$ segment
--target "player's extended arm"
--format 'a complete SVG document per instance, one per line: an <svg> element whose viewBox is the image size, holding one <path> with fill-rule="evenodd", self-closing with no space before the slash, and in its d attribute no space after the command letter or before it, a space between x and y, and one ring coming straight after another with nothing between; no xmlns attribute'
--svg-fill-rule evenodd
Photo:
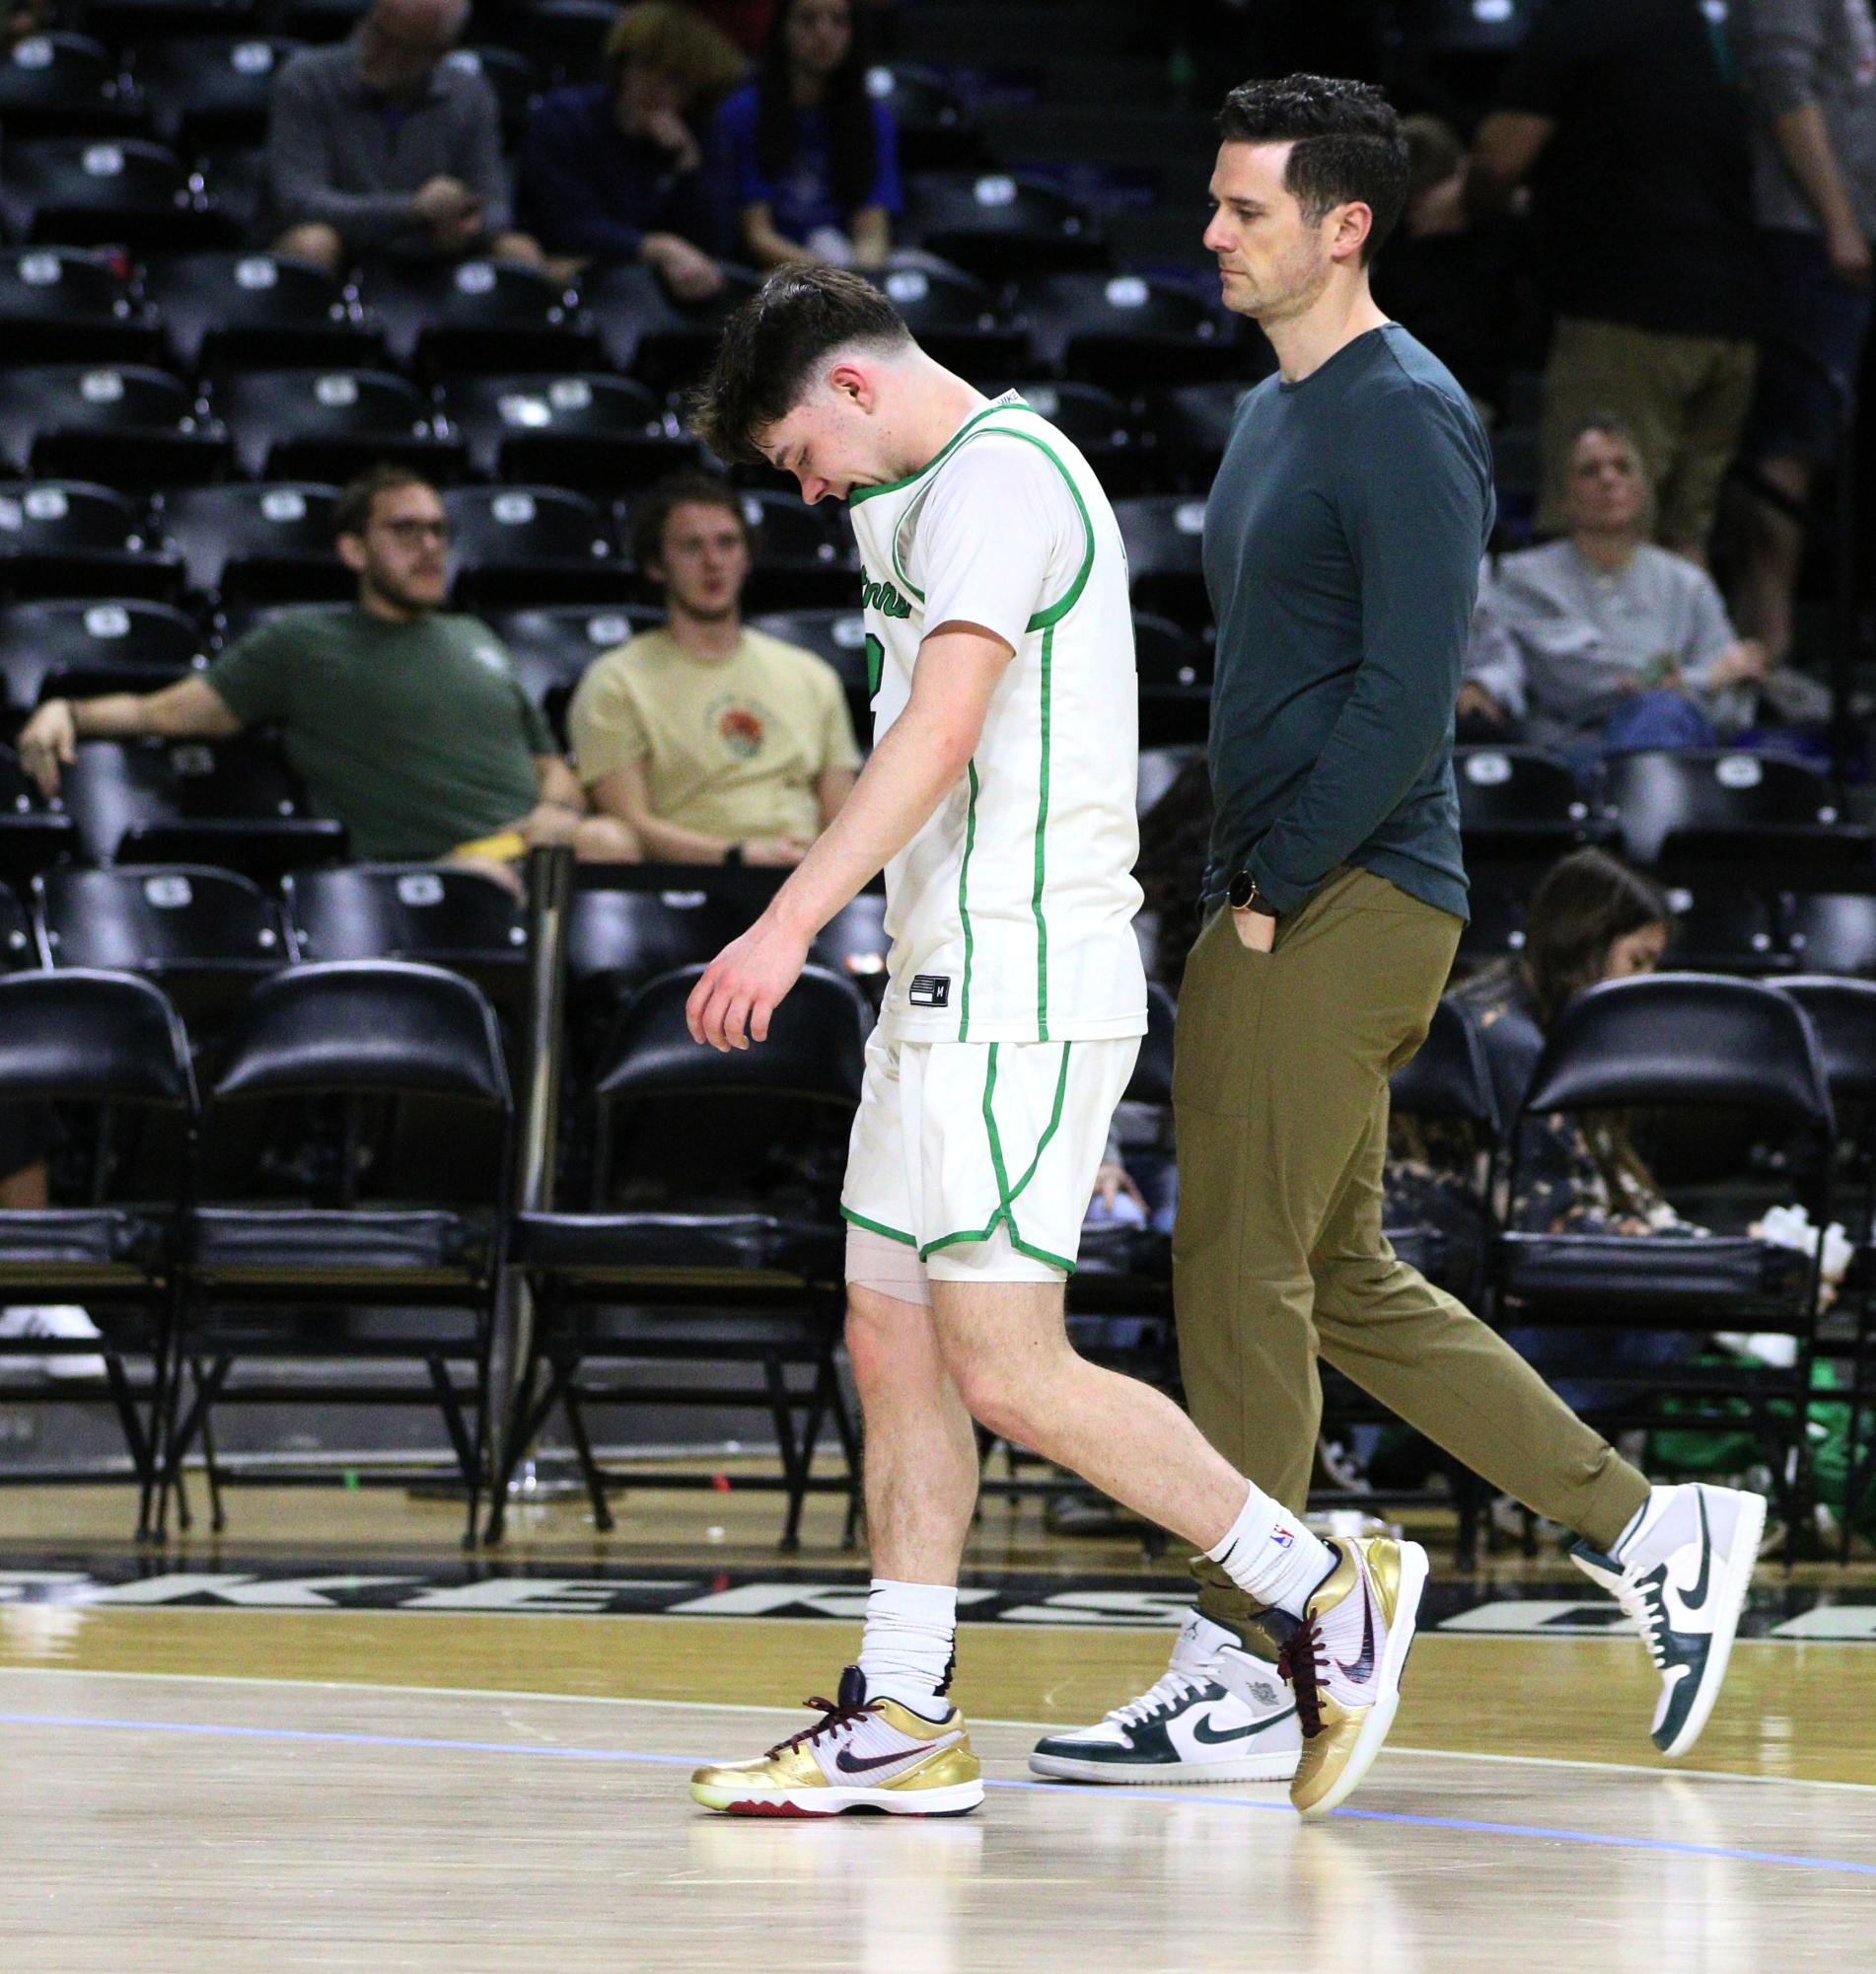
<svg viewBox="0 0 1876 1974"><path fill-rule="evenodd" d="M883 736L837 814L754 926L717 956L688 999L688 1023L693 1038L723 1051L766 1039L770 1014L796 982L815 934L918 833L965 771L979 740L990 700L1013 651L1003 639L975 625L947 621L921 640L907 705Z"/></svg>

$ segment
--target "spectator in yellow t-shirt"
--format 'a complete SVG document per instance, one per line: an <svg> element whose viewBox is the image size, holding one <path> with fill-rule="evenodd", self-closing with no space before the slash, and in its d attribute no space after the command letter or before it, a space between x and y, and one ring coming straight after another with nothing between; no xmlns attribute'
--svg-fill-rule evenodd
<svg viewBox="0 0 1876 1974"><path fill-rule="evenodd" d="M576 769L597 811L627 826L649 861L795 865L838 811L856 780L860 760L838 676L822 658L743 625L739 601L752 564L749 529L737 496L727 483L699 472L662 481L641 500L633 519L634 558L666 590L666 623L594 660L572 700L567 721Z"/></svg>

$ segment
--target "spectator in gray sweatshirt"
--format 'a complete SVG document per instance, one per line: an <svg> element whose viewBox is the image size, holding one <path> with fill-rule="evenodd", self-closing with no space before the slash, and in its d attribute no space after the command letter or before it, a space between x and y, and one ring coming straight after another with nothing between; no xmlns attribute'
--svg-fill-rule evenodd
<svg viewBox="0 0 1876 1974"><path fill-rule="evenodd" d="M1634 438L1619 426L1598 422L1582 429L1568 453L1565 494L1569 533L1557 541L1504 556L1476 616L1458 710L1463 715L1521 720L1526 739L1589 759L1601 753L1646 748L1710 746L1748 724L1766 668L1762 649L1737 637L1713 581L1702 568L1647 541L1652 494Z"/></svg>
<svg viewBox="0 0 1876 1974"><path fill-rule="evenodd" d="M501 152L498 110L492 90L480 74L445 61L468 20L468 0L376 0L355 32L341 44L301 52L284 65L274 87L267 149L268 227L273 251L318 262L334 272L371 256L454 260L479 256L540 263L541 251L530 236L514 231Z"/></svg>
<svg viewBox="0 0 1876 1974"><path fill-rule="evenodd" d="M1761 231L1768 336L1743 453L1774 497L1752 500L1747 549L1736 601L1742 623L1760 637L1775 661L1788 651L1792 633L1792 597L1803 548L1802 517L1814 472L1834 458L1839 444L1836 404L1820 368L1855 384L1871 320L1871 243L1876 237L1876 23L1870 0L1748 0L1742 44L1756 110L1756 215Z"/></svg>

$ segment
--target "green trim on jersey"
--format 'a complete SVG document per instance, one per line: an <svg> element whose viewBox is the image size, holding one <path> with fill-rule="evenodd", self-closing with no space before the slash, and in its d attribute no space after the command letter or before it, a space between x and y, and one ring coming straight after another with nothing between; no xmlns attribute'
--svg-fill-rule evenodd
<svg viewBox="0 0 1876 1974"><path fill-rule="evenodd" d="M966 421L939 452L920 469L896 480L851 489L847 497L849 508L881 495L902 489L932 471L969 435L976 424L996 411L1030 407L1020 398L997 400Z"/></svg>
<svg viewBox="0 0 1876 1974"><path fill-rule="evenodd" d="M1032 909L1037 930L1037 1001L1039 1041L1047 1042L1047 932L1044 902L1046 879L1046 837L1049 800L1052 647L1054 628L1052 622L1043 633L1040 658L1040 716L1041 760L1038 813L1034 841L1034 879Z"/></svg>
<svg viewBox="0 0 1876 1974"><path fill-rule="evenodd" d="M998 426L993 435L1006 436L1034 446L1044 453L1063 478L1081 518L1085 539L1084 554L1079 570L1064 596L1055 604L1031 616L1025 627L1028 633L1048 628L1068 613L1079 599L1092 571L1096 551L1094 530L1086 504L1073 476L1055 451L1044 440L1019 429ZM926 603L925 593L912 583L900 561L897 530L890 544L891 566L898 583L922 606ZM968 427L961 431L931 465L935 466L973 434ZM998 405L990 409L1016 409L1014 405Z"/></svg>
<svg viewBox="0 0 1876 1974"><path fill-rule="evenodd" d="M989 1045L982 1109L993 1169L997 1182L1000 1204L980 1230L958 1230L918 1247L920 1261L948 1246L988 1241L1000 1224L1005 1227L1013 1250L1071 1274L1075 1272L1076 1262L1041 1249L1022 1240L1015 1217L1015 1204L1035 1176L1044 1153L1057 1132L1064 1108L1072 1044L1064 1042L1050 1120L1038 1140L1034 1155L1015 1188L1011 1189L993 1108L998 1044Z"/></svg>
<svg viewBox="0 0 1876 1974"><path fill-rule="evenodd" d="M838 1208L840 1216L847 1221L868 1231L900 1243L916 1247L916 1239L914 1235L869 1219L841 1204Z"/></svg>
<svg viewBox="0 0 1876 1974"><path fill-rule="evenodd" d="M964 944L964 953L958 1041L968 1041L973 954L973 936L967 903L968 874L974 846L979 782L974 758L967 766L970 792L965 842L960 864L959 883L959 913Z"/></svg>

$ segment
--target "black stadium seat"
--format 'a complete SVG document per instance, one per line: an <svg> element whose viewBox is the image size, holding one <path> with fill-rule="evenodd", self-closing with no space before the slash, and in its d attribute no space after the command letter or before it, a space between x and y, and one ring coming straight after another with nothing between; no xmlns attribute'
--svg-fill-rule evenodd
<svg viewBox="0 0 1876 1974"><path fill-rule="evenodd" d="M493 1303L502 1279L504 1187L512 1151L512 1101L496 1022L485 997L469 982L437 968L383 962L297 966L259 984L240 1008L219 1060L205 1113L202 1202L187 1217L181 1356L198 1365L196 1392L169 1440L167 1474L172 1480L213 1408L246 1402L304 1406L331 1401L435 1406L456 1455L473 1528L482 1482ZM254 1160L218 1162L215 1147L276 1127L305 1131L311 1116L318 1137L291 1175L257 1175ZM293 1359L424 1365L429 1380L333 1384L294 1373ZM271 1360L251 1382L238 1369L252 1355Z"/></svg>
<svg viewBox="0 0 1876 1974"><path fill-rule="evenodd" d="M190 373L238 367L275 368L294 364L366 369L383 359L383 337L372 326L354 292L324 269L299 259L252 252L218 252L151 257L145 272L144 291L158 304L178 362Z"/></svg>
<svg viewBox="0 0 1876 1974"><path fill-rule="evenodd" d="M914 173L971 171L982 161L982 137L967 106L942 70L917 62L896 61L871 68L867 77L868 94L886 105L896 121L901 169Z"/></svg>
<svg viewBox="0 0 1876 1974"><path fill-rule="evenodd" d="M116 58L103 42L85 35L57 32L32 34L16 42L0 67L0 122L10 143L33 137L79 136L99 137L136 132L144 122L141 107Z"/></svg>
<svg viewBox="0 0 1876 1974"><path fill-rule="evenodd" d="M232 221L192 183L190 169L170 149L146 139L126 138L48 138L8 145L4 178L0 180L0 202L17 236L31 242L84 247L111 243L137 251L170 251L234 244Z"/></svg>
<svg viewBox="0 0 1876 1974"><path fill-rule="evenodd" d="M1786 901L1787 940L1795 960L1805 973L1876 977L1876 896L1865 894L1802 894Z"/></svg>
<svg viewBox="0 0 1876 1974"><path fill-rule="evenodd" d="M1029 271L1097 269L1109 265L1109 248L1085 206L1072 196L1037 180L999 172L919 174L907 180L903 234L924 249L987 281L998 282Z"/></svg>
<svg viewBox="0 0 1876 1974"><path fill-rule="evenodd" d="M1162 384L1170 376L1190 381L1234 377L1243 362L1230 318L1187 288L1130 273L1076 272L1023 272L1012 286L1014 319L1026 328L1040 365L1125 396Z"/></svg>
<svg viewBox="0 0 1876 1974"><path fill-rule="evenodd" d="M242 470L256 478L343 483L381 461L406 466L444 484L459 475L465 463L465 448L442 427L426 398L404 379L389 371L310 368L241 370L227 375L216 386L215 402L231 431Z"/></svg>
<svg viewBox="0 0 1876 1974"><path fill-rule="evenodd" d="M517 1004L525 991L528 945L524 910L512 893L491 878L471 870L419 864L380 863L308 870L288 875L281 889L300 959L310 962L388 959L415 961L446 968L475 982L497 1006Z"/></svg>
<svg viewBox="0 0 1876 1974"><path fill-rule="evenodd" d="M116 489L87 481L37 479L0 484L0 583L15 597L73 595L174 597L183 573L177 557L151 539L153 533L141 508Z"/></svg>
<svg viewBox="0 0 1876 1974"><path fill-rule="evenodd" d="M187 670L201 654L204 640L192 618L176 607L133 598L105 600L53 599L0 605L0 698L23 710L37 704L50 678L79 674L95 680L109 676L115 683L108 690L139 690L132 682L140 674L151 684L159 684Z"/></svg>
<svg viewBox="0 0 1876 1974"><path fill-rule="evenodd" d="M243 998L256 981L288 964L292 955L279 906L249 880L225 869L186 865L122 865L109 869L55 867L33 880L34 915L46 963L54 967L98 969L138 974L161 985L187 1023L218 1020Z"/></svg>
<svg viewBox="0 0 1876 1974"><path fill-rule="evenodd" d="M1531 877L1575 846L1613 841L1617 826L1597 785L1583 782L1568 763L1543 750L1520 746L1479 746L1455 749L1455 777L1468 866L1520 872Z"/></svg>
<svg viewBox="0 0 1876 1974"><path fill-rule="evenodd" d="M453 489L444 497L454 531L460 598L472 605L541 601L609 601L617 595L622 578L607 519L595 502L568 489L538 486L466 486Z"/></svg>
<svg viewBox="0 0 1876 1974"><path fill-rule="evenodd" d="M276 73L301 44L294 40L252 35L176 36L144 42L134 49L131 70L147 108L154 134L187 153L212 145L256 145L265 140L270 98Z"/></svg>
<svg viewBox="0 0 1876 1974"><path fill-rule="evenodd" d="M150 492L160 486L192 483L217 476L230 461L229 439L196 389L151 366L82 365L22 366L0 372L0 459L13 472L44 477L102 481L127 491Z"/></svg>
<svg viewBox="0 0 1876 1974"><path fill-rule="evenodd" d="M542 94L543 80L540 67L531 54L512 47L486 44L472 47L458 47L444 58L446 66L480 75L496 96L504 131L511 142L519 135L531 110Z"/></svg>
<svg viewBox="0 0 1876 1974"><path fill-rule="evenodd" d="M1200 634L1210 623L1210 609L1202 569L1202 534L1205 504L1202 497L1155 494L1115 501L1114 510L1126 548L1131 593L1136 608L1169 618L1188 630Z"/></svg>
<svg viewBox="0 0 1876 1974"><path fill-rule="evenodd" d="M107 1338L104 1345L14 1336L0 1342L0 1383L9 1406L70 1396L55 1385L7 1378L10 1357L105 1353L109 1391L142 1491L138 1535L146 1533L154 1489L162 1381L176 1317L175 1228L191 1177L190 1142L196 1100L187 1040L176 1011L156 987L117 974L16 972L0 980L0 1105L57 1103L80 1170L51 1206L0 1208L0 1299L14 1303L81 1300ZM130 1161L113 1154L141 1128L168 1126L173 1157ZM149 1368L140 1393L127 1380L125 1356Z"/></svg>
<svg viewBox="0 0 1876 1974"><path fill-rule="evenodd" d="M161 518L164 537L181 556L189 588L203 594L276 600L351 599L357 582L338 561L332 545L331 514L337 490L328 484L234 484L186 489L164 501Z"/></svg>
<svg viewBox="0 0 1876 1974"><path fill-rule="evenodd" d="M611 1010L646 982L676 969L704 964L747 927L751 914L704 886L660 892L587 881L576 890L567 924L567 962L570 987L580 1011Z"/></svg>
<svg viewBox="0 0 1876 1974"><path fill-rule="evenodd" d="M855 542L841 506L829 500L809 507L796 491L766 488L742 492L739 497L753 537L754 569L745 595L750 609L757 611L832 608L853 602L858 596L860 568Z"/></svg>
<svg viewBox="0 0 1876 1974"><path fill-rule="evenodd" d="M430 381L455 372L535 368L573 371L595 367L599 344L571 290L540 269L509 262L475 259L449 265L384 263L372 270L363 286L366 301L382 324L395 359Z"/></svg>
<svg viewBox="0 0 1876 1974"><path fill-rule="evenodd" d="M581 310L594 325L607 360L661 394L687 388L707 369L728 314L758 287L760 278L747 268L727 266L725 287L711 299L694 305L678 303L651 268L637 262L589 265L579 279Z"/></svg>
<svg viewBox="0 0 1876 1974"><path fill-rule="evenodd" d="M162 347L162 325L155 309L137 296L124 256L107 250L0 248L0 361L139 361L155 356Z"/></svg>
<svg viewBox="0 0 1876 1974"><path fill-rule="evenodd" d="M507 1443L516 1459L562 1401L584 1454L583 1409L596 1404L701 1405L701 1384L657 1375L655 1368L711 1364L713 1401L764 1411L776 1432L788 1504L781 1546L795 1546L820 1426L831 1415L847 1457L849 1488L857 1488L857 1452L833 1363L840 1329L843 1233L835 1208L839 1157L830 1155L843 1140L860 1088L865 1004L849 981L811 965L773 1017L768 1041L758 1050L720 1053L694 1047L684 1027L684 1005L697 972L670 973L646 987L618 1023L589 1084L595 1168L584 1210L559 1209L520 1215L513 1254L534 1282L540 1318ZM784 1132L804 1170L820 1174L804 1203L799 1178L782 1199L754 1192L775 1131ZM583 1459L597 1524L610 1527L603 1478L588 1453ZM583 1376L583 1364L635 1360L623 1380L601 1385ZM491 1541L498 1534L508 1474L497 1475ZM731 1364L747 1368L749 1383L725 1386L720 1373ZM630 1183L633 1210L613 1207L613 1188Z"/></svg>
<svg viewBox="0 0 1876 1974"><path fill-rule="evenodd" d="M523 689L536 703L563 702L598 656L626 642L637 631L663 621L661 611L644 605L562 605L542 608L490 612L486 620L506 646Z"/></svg>
<svg viewBox="0 0 1876 1974"><path fill-rule="evenodd" d="M90 30L108 41L119 44L138 44L179 36L257 31L262 0L86 0L84 16Z"/></svg>
<svg viewBox="0 0 1876 1974"><path fill-rule="evenodd" d="M857 736L863 748L870 745L872 726L871 700L874 689L868 675L865 620L857 610L841 607L767 612L751 619L752 628L812 651L833 667L840 677Z"/></svg>
<svg viewBox="0 0 1876 1974"><path fill-rule="evenodd" d="M482 476L512 482L562 485L605 496L646 484L677 469L702 465L700 444L677 431L661 403L638 382L603 373L507 372L450 378L441 387L440 399L447 417L467 442L474 470Z"/></svg>
<svg viewBox="0 0 1876 1974"><path fill-rule="evenodd" d="M1673 937L1666 964L1676 970L1714 974L1772 975L1793 970L1792 956L1781 948L1771 901L1760 893L1719 885L1694 889L1672 886L1667 893L1673 917Z"/></svg>
<svg viewBox="0 0 1876 1974"><path fill-rule="evenodd" d="M36 873L78 854L82 846L72 818L45 801L11 750L0 746L0 883L23 895Z"/></svg>
<svg viewBox="0 0 1876 1974"><path fill-rule="evenodd" d="M1039 379L1019 382L1014 388L1033 410L1058 427L1090 463L1111 498L1148 490L1154 464L1144 431L1136 430L1126 405L1111 392L1090 384Z"/></svg>
<svg viewBox="0 0 1876 1974"><path fill-rule="evenodd" d="M1619 815L1625 852L1635 862L1677 868L1715 866L1737 878L1746 863L1753 863L1771 884L1787 884L1798 870L1817 888L1830 888L1830 877L1871 867L1871 832L1841 822L1832 785L1819 770L1781 756L1739 751L1687 751L1638 752L1614 756L1606 766L1607 798Z"/></svg>
<svg viewBox="0 0 1876 1974"><path fill-rule="evenodd" d="M982 280L922 255L908 263L903 259L870 276L891 300L920 344L938 361L972 379L1020 374L1027 364L1030 343L1025 331L1000 318L993 293Z"/></svg>
<svg viewBox="0 0 1876 1974"><path fill-rule="evenodd" d="M39 964L36 944L30 915L16 893L10 888L0 884L0 974L34 969Z"/></svg>
<svg viewBox="0 0 1876 1974"><path fill-rule="evenodd" d="M1179 745L1204 741L1208 727L1213 657L1209 645L1169 619L1143 612L1134 616L1135 656L1139 683L1141 742L1143 746Z"/></svg>
<svg viewBox="0 0 1876 1974"><path fill-rule="evenodd" d="M100 863L203 863L231 869L272 885L289 869L343 860L347 839L340 824L308 816L296 783L281 758L257 739L248 738L212 746L200 743L86 741L61 776L62 796L90 859Z"/></svg>

